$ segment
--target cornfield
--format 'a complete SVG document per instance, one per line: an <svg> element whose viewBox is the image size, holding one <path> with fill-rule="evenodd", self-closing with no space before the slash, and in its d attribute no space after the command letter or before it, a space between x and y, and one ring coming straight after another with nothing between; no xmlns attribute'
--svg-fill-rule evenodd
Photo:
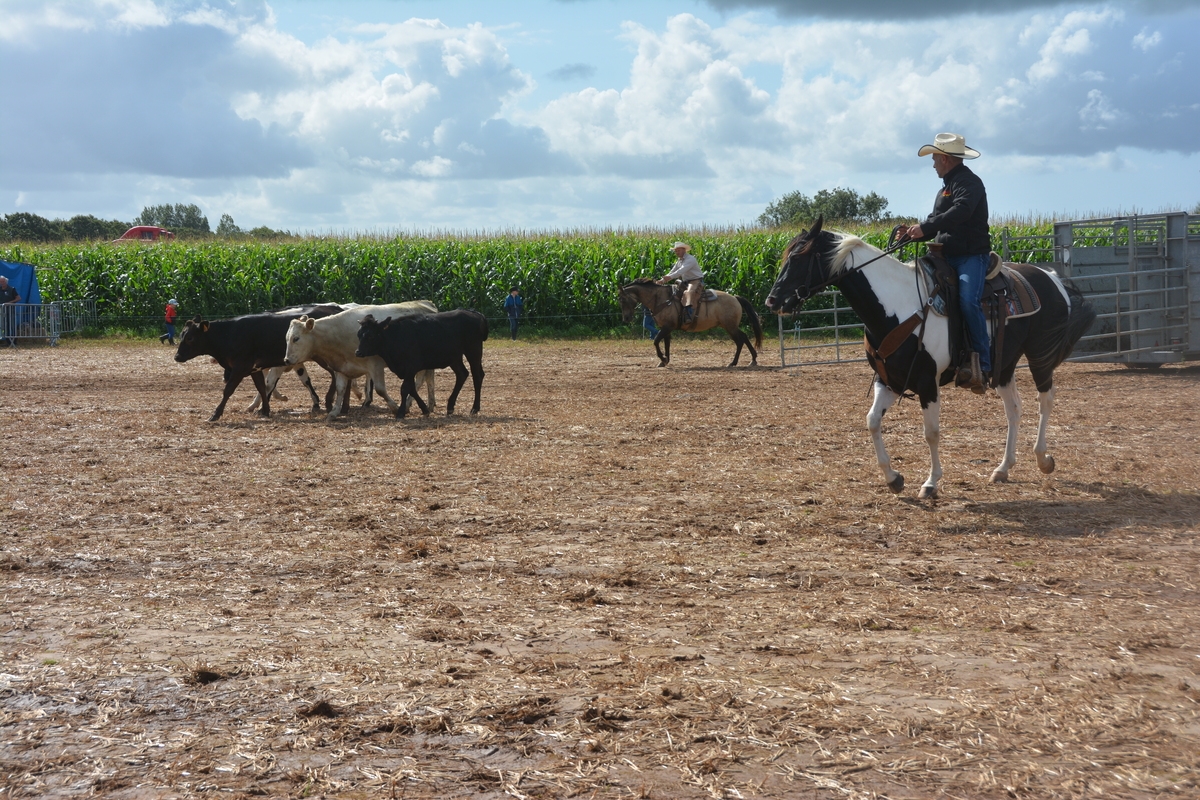
<svg viewBox="0 0 1200 800"><path fill-rule="evenodd" d="M464 237L371 239L319 238L277 243L181 242L147 246L113 246L105 243L46 246L14 245L0 251L0 258L37 264L44 301L94 299L98 315L109 320L157 320L167 299L178 298L184 316L222 317L309 302L379 303L421 298L431 300L441 308L471 307L494 319L505 316L501 306L510 286L519 287L525 299L526 318L541 327L611 328L618 315L617 289L634 278L665 275L674 260L670 245L678 238L688 241L705 271L707 285L741 295L760 308L776 276L781 255L795 230L698 231L611 232ZM854 231L872 244L884 246L889 231L877 228ZM1010 230L1009 236L1046 235L1049 222Z"/></svg>

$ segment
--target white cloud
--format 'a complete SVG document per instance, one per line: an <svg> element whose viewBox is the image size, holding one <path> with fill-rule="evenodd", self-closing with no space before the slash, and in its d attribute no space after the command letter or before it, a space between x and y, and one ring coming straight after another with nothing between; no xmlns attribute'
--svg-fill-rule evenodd
<svg viewBox="0 0 1200 800"><path fill-rule="evenodd" d="M1157 47L1163 40L1162 34L1158 31L1150 32L1144 27L1138 34L1133 37L1132 43L1134 47L1143 51L1147 52Z"/></svg>
<svg viewBox="0 0 1200 800"><path fill-rule="evenodd" d="M8 107L37 109L27 124L0 127L0 196L23 196L35 210L62 187L112 182L129 204L200 200L212 219L227 211L275 227L357 226L419 220L438 226L469 218L481 226L752 219L772 197L797 188L809 193L839 185L889 196L893 210L904 211L901 194L917 190L923 210L928 187L910 176L929 167L914 152L940 130L959 131L993 163L1019 171L1025 162L1101 170L1093 156L1132 146L1178 153L1196 153L1200 100L1185 77L1197 70L1195 14L1175 24L1105 4L1042 7L1032 23L1026 13L924 18L921 22L790 18L768 24L760 14L725 19L688 14L623 24L610 47L626 64L626 81L569 91L547 102L533 102L531 72L489 27L424 19L352 25L309 44L285 33L262 0L215 4L203 0L39 3L8 0L0 41L0 68ZM576 87L591 77L592 52L550 74ZM78 207L69 213L117 214L100 208ZM75 187L60 196L91 197Z"/></svg>
<svg viewBox="0 0 1200 800"><path fill-rule="evenodd" d="M1036 83L1048 81L1058 78L1068 69L1069 64L1077 62L1079 58L1092 52L1094 45L1092 29L1097 26L1108 26L1123 19L1121 12L1105 9L1099 12L1079 11L1068 13L1054 28L1040 49L1040 60L1029 68L1027 74L1030 81ZM1044 22L1044 18L1036 18L1029 26L1029 32Z"/></svg>
<svg viewBox="0 0 1200 800"><path fill-rule="evenodd" d="M1113 102L1099 90L1093 89L1088 92L1086 105L1080 110L1079 115L1083 128L1106 129L1126 119L1127 115L1115 108Z"/></svg>

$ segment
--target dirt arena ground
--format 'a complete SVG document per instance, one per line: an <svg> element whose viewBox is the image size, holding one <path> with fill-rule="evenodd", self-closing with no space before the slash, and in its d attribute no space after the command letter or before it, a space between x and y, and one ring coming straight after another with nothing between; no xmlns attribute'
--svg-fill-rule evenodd
<svg viewBox="0 0 1200 800"><path fill-rule="evenodd" d="M986 483L1004 443L1000 400L954 391L944 406L942 499L914 498L928 466L917 404L905 401L885 421L889 445L910 486L900 497L885 491L865 430L867 367L860 363L783 372L769 347L758 369L726 369L731 343L678 337L671 368L657 369L648 342L487 342L482 414L395 421L377 404L333 425L312 416L293 377L271 420L245 414L253 389L244 384L219 423L205 422L220 397L220 369L204 360L178 366L171 349L146 343L84 341L0 351L4 442L0 458L0 798L1151 798L1200 796L1200 493L1200 369L1188 365L1145 371L1078 363L1062 367L1050 445L1059 470L1043 477L1031 457L1037 404L1027 373L1020 377L1026 407L1019 462L1008 485ZM439 404L452 383L439 374Z"/></svg>

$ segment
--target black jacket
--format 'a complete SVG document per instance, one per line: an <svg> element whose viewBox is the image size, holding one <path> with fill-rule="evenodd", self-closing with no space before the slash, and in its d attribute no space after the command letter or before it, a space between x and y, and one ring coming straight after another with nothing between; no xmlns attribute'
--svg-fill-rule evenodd
<svg viewBox="0 0 1200 800"><path fill-rule="evenodd" d="M946 257L983 254L990 252L991 248L986 191L982 181L964 164L959 164L944 176L944 186L936 198L933 211L921 225L924 241L932 240L943 244L943 252Z"/></svg>

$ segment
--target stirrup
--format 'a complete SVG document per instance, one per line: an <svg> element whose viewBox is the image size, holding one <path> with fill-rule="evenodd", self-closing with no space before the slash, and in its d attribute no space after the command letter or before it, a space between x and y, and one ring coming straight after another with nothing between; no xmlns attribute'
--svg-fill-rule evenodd
<svg viewBox="0 0 1200 800"><path fill-rule="evenodd" d="M970 388L973 393L984 395L987 388L987 382L980 366L980 357L978 352L971 352L968 364L959 367L955 377L955 385L960 388Z"/></svg>

